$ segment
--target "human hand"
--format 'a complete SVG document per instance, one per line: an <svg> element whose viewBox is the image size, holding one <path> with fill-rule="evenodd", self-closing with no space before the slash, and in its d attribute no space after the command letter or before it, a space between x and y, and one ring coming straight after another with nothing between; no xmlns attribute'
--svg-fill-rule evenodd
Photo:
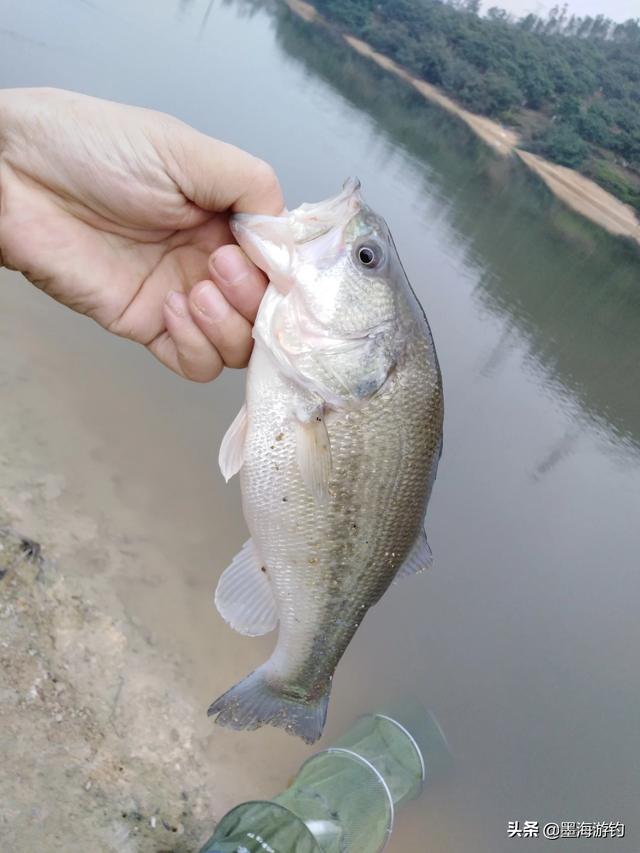
<svg viewBox="0 0 640 853"><path fill-rule="evenodd" d="M244 367L251 353L251 327L266 284L264 274L250 262L234 241L228 226L229 212L280 213L284 204L275 172L265 163L232 146L205 136L169 115L54 89L21 89L0 91L0 264L19 270L32 282L58 301L91 318L113 333L143 344L166 366L195 382L216 378L223 366Z"/></svg>

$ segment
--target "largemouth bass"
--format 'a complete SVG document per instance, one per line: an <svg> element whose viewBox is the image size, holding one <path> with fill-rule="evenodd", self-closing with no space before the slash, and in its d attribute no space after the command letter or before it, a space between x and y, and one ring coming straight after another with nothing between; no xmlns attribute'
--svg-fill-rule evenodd
<svg viewBox="0 0 640 853"><path fill-rule="evenodd" d="M244 515L252 537L221 577L216 592L216 607L232 627L244 634L261 635L280 625L277 643L270 660L210 705L218 723L238 729L253 729L269 722L314 743L323 731L333 672L369 608L378 601L398 573L414 573L427 567L432 559L423 526L442 446L443 400L440 370L428 322L403 270L386 223L361 200L358 181L349 180L339 195L319 204L306 204L279 217L239 214L232 218L232 229L241 247L270 277L254 328L255 344L247 375L246 402L221 443L220 466L227 479L240 470Z"/></svg>

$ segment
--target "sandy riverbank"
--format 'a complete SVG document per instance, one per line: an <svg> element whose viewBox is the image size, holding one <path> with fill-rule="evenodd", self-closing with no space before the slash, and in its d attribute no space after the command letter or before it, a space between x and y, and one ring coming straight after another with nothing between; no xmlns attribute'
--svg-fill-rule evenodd
<svg viewBox="0 0 640 853"><path fill-rule="evenodd" d="M515 152L528 167L538 174L549 188L569 206L613 234L632 238L640 244L640 223L632 207L621 202L594 182L574 170L550 162L530 152L515 148Z"/></svg>
<svg viewBox="0 0 640 853"><path fill-rule="evenodd" d="M475 114L461 107L432 84L415 77L388 57L376 51L368 43L344 33L343 38L349 46L381 67L406 81L430 101L453 114L467 124L475 134L502 156L517 155L527 167L536 173L553 193L572 209L615 235L628 237L640 244L640 223L633 208L620 201L597 184L574 170L552 163L519 147L520 139L516 132L484 116ZM285 0L290 9L307 22L320 21L321 17L313 6L303 0Z"/></svg>

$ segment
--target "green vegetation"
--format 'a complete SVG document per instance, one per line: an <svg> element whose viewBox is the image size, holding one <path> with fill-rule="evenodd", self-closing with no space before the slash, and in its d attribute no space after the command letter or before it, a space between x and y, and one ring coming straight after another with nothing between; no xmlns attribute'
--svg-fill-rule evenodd
<svg viewBox="0 0 640 853"><path fill-rule="evenodd" d="M580 170L640 211L640 18L617 24L603 16L581 18L568 15L567 6L555 7L545 19L532 15L514 21L505 11L494 7L480 15L480 0L449 2L431 0L313 0L320 13L344 30L358 36L420 77L444 90L467 108L517 126L523 136L523 146L561 164Z"/></svg>

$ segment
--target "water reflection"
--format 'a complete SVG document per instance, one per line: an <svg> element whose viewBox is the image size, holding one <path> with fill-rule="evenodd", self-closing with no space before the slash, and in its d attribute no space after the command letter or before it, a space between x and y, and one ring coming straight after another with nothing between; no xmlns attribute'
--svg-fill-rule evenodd
<svg viewBox="0 0 640 853"><path fill-rule="evenodd" d="M276 12L278 42L287 53L336 88L348 101L371 116L382 136L371 143L386 146L390 156L399 146L420 163L425 196L433 206L434 193L444 215L465 245L467 262L482 269L475 295L484 308L504 318L506 326L499 343L478 370L485 374L499 370L501 360L512 339L527 340L532 369L543 369L549 382L561 387L561 397L571 396L586 417L606 427L612 439L640 448L640 396L635 392L640 364L640 253L633 247L612 237L566 209L516 160L499 160L464 127L355 53L326 31L303 23L285 9Z"/></svg>
<svg viewBox="0 0 640 853"><path fill-rule="evenodd" d="M178 10L180 15L187 14L191 12L192 8L197 1L198 0L178 0Z"/></svg>
<svg viewBox="0 0 640 853"><path fill-rule="evenodd" d="M580 432L576 427L571 427L551 446L546 454L535 467L533 475L533 479L537 481L541 480L544 476L553 470L562 460L566 458L574 452L580 436Z"/></svg>

